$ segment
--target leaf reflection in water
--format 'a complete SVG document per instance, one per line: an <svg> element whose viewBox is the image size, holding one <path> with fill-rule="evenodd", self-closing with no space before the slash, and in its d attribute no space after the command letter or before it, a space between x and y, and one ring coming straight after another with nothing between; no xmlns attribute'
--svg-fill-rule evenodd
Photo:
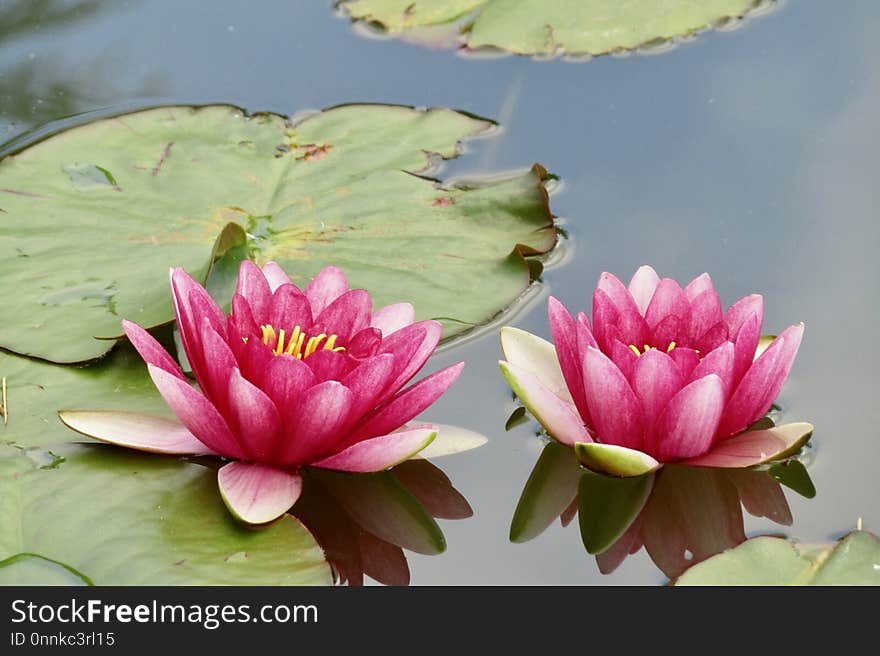
<svg viewBox="0 0 880 656"><path fill-rule="evenodd" d="M404 549L430 555L442 553L446 547L445 538L435 519L463 519L472 516L472 508L442 470L427 460L415 459L401 464L388 471L371 474L352 474L316 469L305 469L303 494L291 511L313 534L336 571L339 583L363 585L365 575L385 585L406 586L410 581L410 573Z"/></svg>
<svg viewBox="0 0 880 656"><path fill-rule="evenodd" d="M539 536L558 517L564 527L578 514L585 549L596 556L597 565L603 574L611 574L629 556L644 548L657 567L669 578L676 578L691 566L746 540L743 509L754 517L762 517L783 526L790 526L793 520L789 506L780 484L765 468L732 469L668 466L657 472L645 475L643 485L635 486L632 480L609 477L578 468L574 451L552 441L545 446L524 488L512 520L510 538L512 542L524 542Z"/></svg>

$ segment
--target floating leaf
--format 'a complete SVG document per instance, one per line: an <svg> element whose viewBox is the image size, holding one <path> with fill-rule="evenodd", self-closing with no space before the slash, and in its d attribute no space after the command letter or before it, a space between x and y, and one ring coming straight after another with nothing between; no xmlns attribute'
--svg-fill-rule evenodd
<svg viewBox="0 0 880 656"><path fill-rule="evenodd" d="M249 115L232 106L163 107L96 121L54 135L0 161L0 261L4 261L4 319L0 326L0 347L58 362L77 362L99 357L114 344L92 338L119 336L121 317L152 327L173 318L167 279L169 266L180 266L205 281L218 235L231 222L246 232L248 251L260 263L276 259L301 286L328 263L344 268L353 286L370 289L378 305L405 300L413 302L419 318L448 317L446 337L489 320L519 297L531 281L525 257L549 251L557 240L544 184L547 174L542 167L500 179L443 184L424 176L440 158L456 157L458 141L488 131L491 122L446 109L419 110L400 106L348 105L312 114L298 122L272 114ZM83 176L96 184L82 185Z"/></svg>
<svg viewBox="0 0 880 656"><path fill-rule="evenodd" d="M352 19L370 22L393 34L404 37L434 27L441 29L440 35L451 46L462 45L471 49L489 47L526 55L599 55L621 50L629 50L690 35L731 19L735 19L769 3L754 0L598 0L479 0L345 0L339 4ZM458 28L458 35L443 27L452 23ZM420 35L422 40L433 41L426 35Z"/></svg>
<svg viewBox="0 0 880 656"><path fill-rule="evenodd" d="M268 527L256 531L241 526L230 517L217 492L216 472L206 467L172 458L140 454L104 446L65 446L63 463L51 468L38 468L24 455L0 457L0 573L6 583L56 583L62 574L59 570L17 556L25 554L44 559L99 585L271 585L330 584L330 570L313 538L297 519L287 515Z"/></svg>
<svg viewBox="0 0 880 656"><path fill-rule="evenodd" d="M676 585L880 585L880 539L868 532L854 531L838 542L830 545L809 545L773 537L759 537L751 539L739 546L692 567L678 579Z"/></svg>
<svg viewBox="0 0 880 656"><path fill-rule="evenodd" d="M143 361L130 346L124 345L117 349L108 357L87 367L62 366L0 352L0 377L6 377L7 391L8 421L5 426L0 422L0 442L14 443L20 446L48 446L68 442L92 441L66 428L56 416L60 409L87 408L94 410L113 410L134 411L169 417L173 416L152 382Z"/></svg>

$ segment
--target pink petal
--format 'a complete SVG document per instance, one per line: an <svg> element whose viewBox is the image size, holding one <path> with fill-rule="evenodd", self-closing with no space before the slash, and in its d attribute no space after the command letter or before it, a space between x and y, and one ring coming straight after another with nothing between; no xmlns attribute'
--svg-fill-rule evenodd
<svg viewBox="0 0 880 656"><path fill-rule="evenodd" d="M253 318L259 326L269 323L269 313L272 291L263 271L253 262L245 259L241 264L239 270L239 275L236 293L244 297L250 306Z"/></svg>
<svg viewBox="0 0 880 656"><path fill-rule="evenodd" d="M698 352L693 349L682 347L677 347L668 353L679 367L680 372L684 380L689 379L693 370L700 363L700 356Z"/></svg>
<svg viewBox="0 0 880 656"><path fill-rule="evenodd" d="M753 314L743 321L737 333L731 333L735 338L734 384L738 385L755 360L755 354L760 338L761 321L759 315Z"/></svg>
<svg viewBox="0 0 880 656"><path fill-rule="evenodd" d="M799 422L764 430L745 432L716 444L707 454L687 460L683 464L704 467L736 468L753 466L791 455L797 452L812 436L813 426L807 423Z"/></svg>
<svg viewBox="0 0 880 656"><path fill-rule="evenodd" d="M356 289L344 293L329 304L315 319L315 330L319 329L328 335L337 334L340 344L344 344L353 336L364 328L368 327L371 316L372 301L369 293L362 289Z"/></svg>
<svg viewBox="0 0 880 656"><path fill-rule="evenodd" d="M691 303L699 296L707 291L715 291L714 286L708 273L704 273L692 280L684 289L685 294Z"/></svg>
<svg viewBox="0 0 880 656"><path fill-rule="evenodd" d="M270 261L263 265L262 270L264 276L270 288L270 291L274 293L280 286L287 284L293 284L283 268L274 261Z"/></svg>
<svg viewBox="0 0 880 656"><path fill-rule="evenodd" d="M286 284L277 288L271 297L268 322L277 332L281 329L285 330L288 338L294 329L297 325L303 330L309 330L312 326L313 321L311 305L308 298L293 284Z"/></svg>
<svg viewBox="0 0 880 656"><path fill-rule="evenodd" d="M688 378L689 382L702 378L710 374L716 374L722 382L726 399L733 392L734 359L734 345L730 342L726 342L706 355L696 367Z"/></svg>
<svg viewBox="0 0 880 656"><path fill-rule="evenodd" d="M312 370L305 362L292 356L284 354L276 356L270 354L268 360L260 378L256 381L258 385L274 402L277 408L284 414L283 409L289 409L301 402L303 394L316 383ZM291 431L290 427L286 427L287 433Z"/></svg>
<svg viewBox="0 0 880 656"><path fill-rule="evenodd" d="M222 416L208 399L188 383L152 365L148 365L149 374L157 388L171 409L190 432L199 440L215 452L230 458L239 459L244 457L244 452Z"/></svg>
<svg viewBox="0 0 880 656"><path fill-rule="evenodd" d="M643 443L644 426L641 405L624 375L609 358L597 349L589 348L584 361L584 384L585 392L599 440L604 443L622 446L633 449L640 449Z"/></svg>
<svg viewBox="0 0 880 656"><path fill-rule="evenodd" d="M708 353L727 341L730 336L727 324L722 319L713 325L694 341L691 346L703 353Z"/></svg>
<svg viewBox="0 0 880 656"><path fill-rule="evenodd" d="M442 327L440 322L429 320L413 324L392 334L388 339L383 339L381 346L381 352L390 352L395 354L395 375L387 389L388 396L394 393L409 381L421 368L434 351L442 333ZM415 350L405 341L412 339L416 346ZM405 345L402 349L401 342Z"/></svg>
<svg viewBox="0 0 880 656"><path fill-rule="evenodd" d="M618 337L623 341L623 336L617 334L616 327L620 313L611 298L601 289L595 289L593 295L592 304L593 334L599 348L603 350L607 350L614 337Z"/></svg>
<svg viewBox="0 0 880 656"><path fill-rule="evenodd" d="M332 452L333 448L346 436L340 434L340 430L346 423L353 401L351 391L337 381L325 381L307 390L295 405L281 409L287 433L280 457L275 461L285 465L303 465Z"/></svg>
<svg viewBox="0 0 880 656"><path fill-rule="evenodd" d="M688 335L688 327L687 318L671 314L661 320L650 333L650 337L644 340L645 343L665 351L674 343L682 343Z"/></svg>
<svg viewBox="0 0 880 656"><path fill-rule="evenodd" d="M628 289L634 300L641 315L644 316L653 295L660 280L659 276L653 268L645 264L637 270L630 281Z"/></svg>
<svg viewBox="0 0 880 656"><path fill-rule="evenodd" d="M712 443L724 406L724 392L721 380L713 373L687 385L671 400L657 422L653 452L660 461L667 462L697 456L706 452Z"/></svg>
<svg viewBox="0 0 880 656"><path fill-rule="evenodd" d="M691 315L689 331L690 342L695 342L717 324L721 323L723 319L721 299L714 289L708 289L691 300Z"/></svg>
<svg viewBox="0 0 880 656"><path fill-rule="evenodd" d="M317 317L330 304L349 289L348 282L342 270L334 266L327 266L319 272L315 278L305 288L304 292L311 302L313 315Z"/></svg>
<svg viewBox="0 0 880 656"><path fill-rule="evenodd" d="M225 415L228 404L228 386L230 371L238 366L235 358L226 341L216 333L207 319L203 319L201 326L201 354L198 379L203 393L209 398L221 414Z"/></svg>
<svg viewBox="0 0 880 656"><path fill-rule="evenodd" d="M690 304L684 292L675 280L668 278L663 278L657 287L645 314L645 319L651 331L656 331L658 325L669 317L676 317L681 325L688 325L690 318ZM666 347L658 342L653 345Z"/></svg>
<svg viewBox="0 0 880 656"><path fill-rule="evenodd" d="M634 365L632 373L628 378L633 391L641 404L644 423L648 433L648 440L659 415L673 397L682 387L684 380L677 365L668 354L656 349L652 349L638 357Z"/></svg>
<svg viewBox="0 0 880 656"><path fill-rule="evenodd" d="M304 361L313 373L316 383L323 382L329 380L341 380L344 376L348 374L353 365L351 359L344 353L321 349L308 356Z"/></svg>
<svg viewBox="0 0 880 656"><path fill-rule="evenodd" d="M380 330L383 336L387 336L394 332L415 322L415 311L413 305L405 302L388 305L373 312L370 325Z"/></svg>
<svg viewBox="0 0 880 656"><path fill-rule="evenodd" d="M58 415L64 424L75 431L104 442L148 452L164 454L211 455L215 453L201 442L177 420L131 412L109 411L61 411Z"/></svg>
<svg viewBox="0 0 880 656"><path fill-rule="evenodd" d="M788 327L754 363L742 379L731 397L719 428L719 436L724 436L736 434L764 415L769 409L782 387L789 373L802 339L804 326L801 324Z"/></svg>
<svg viewBox="0 0 880 656"><path fill-rule="evenodd" d="M501 370L511 388L520 400L553 438L562 443L570 446L577 442L590 442L591 438L583 422L572 405L561 399L541 384L539 378L533 373L523 368L504 361L499 361Z"/></svg>
<svg viewBox="0 0 880 656"><path fill-rule="evenodd" d="M620 313L633 312L640 314L638 305L630 292L617 277L612 274L604 271L600 276L596 289L602 291L610 299Z"/></svg>
<svg viewBox="0 0 880 656"><path fill-rule="evenodd" d="M368 359L357 366L341 380L342 384L351 390L353 398L350 414L350 421L358 421L366 413L374 408L388 384L394 368L394 356L390 354L382 354Z"/></svg>
<svg viewBox="0 0 880 656"><path fill-rule="evenodd" d="M346 352L356 359L361 359L374 356L377 352L383 340L381 331L377 328L369 327L360 331L354 335L346 346Z"/></svg>
<svg viewBox="0 0 880 656"><path fill-rule="evenodd" d="M187 357L195 374L201 359L201 354L199 349L200 337L200 327L202 318L207 317L221 334L225 334L225 316L216 303L204 289L181 268L171 269L171 279L172 295L176 317L181 337Z"/></svg>
<svg viewBox="0 0 880 656"><path fill-rule="evenodd" d="M728 326L730 335L736 335L739 331L745 321L753 315L757 315L758 319L758 330L759 334L763 316L763 297L758 294L752 294L741 299L729 307L724 316L724 319Z"/></svg>
<svg viewBox="0 0 880 656"><path fill-rule="evenodd" d="M274 402L264 392L242 377L237 367L233 367L228 373L228 402L230 423L240 438L243 447L250 459L265 462L270 461L277 451L279 446L281 419Z"/></svg>
<svg viewBox="0 0 880 656"><path fill-rule="evenodd" d="M582 416L586 406L586 401L584 397L584 386L577 344L577 331L574 320L560 301L551 296L547 303L547 312L550 322L550 333L553 337L553 344L555 348L560 370L573 400Z"/></svg>
<svg viewBox="0 0 880 656"><path fill-rule="evenodd" d="M357 429L355 439L359 440L377 435L383 435L399 428L430 406L456 381L465 365L460 362L428 376L396 395L385 405L367 418Z"/></svg>
<svg viewBox="0 0 880 656"><path fill-rule="evenodd" d="M500 339L505 358L510 363L530 371L536 375L544 386L560 398L574 404L572 397L560 366L556 348L549 342L524 330L511 326L503 326L500 331Z"/></svg>
<svg viewBox="0 0 880 656"><path fill-rule="evenodd" d="M299 474L260 464L236 462L230 462L218 471L218 482L221 495L225 503L234 516L248 524L265 524L279 517L292 507L301 494L302 486L302 479Z"/></svg>
<svg viewBox="0 0 880 656"><path fill-rule="evenodd" d="M409 459L426 447L436 436L436 428L432 426L421 426L402 431L376 437L359 442L336 454L313 463L315 467L351 472L375 472L384 470Z"/></svg>
<svg viewBox="0 0 880 656"><path fill-rule="evenodd" d="M228 324L229 327L235 329L239 337L261 337L261 333L260 328L253 316L250 305L246 299L241 295L237 293L233 295L231 306L232 310Z"/></svg>
<svg viewBox="0 0 880 656"><path fill-rule="evenodd" d="M183 380L186 379L178 364L164 348L145 330L137 324L123 319L122 326L125 333L129 340L146 363L151 364Z"/></svg>
<svg viewBox="0 0 880 656"><path fill-rule="evenodd" d="M630 380L636 363L640 357L631 349L615 338L610 345L610 350L607 354L628 380Z"/></svg>

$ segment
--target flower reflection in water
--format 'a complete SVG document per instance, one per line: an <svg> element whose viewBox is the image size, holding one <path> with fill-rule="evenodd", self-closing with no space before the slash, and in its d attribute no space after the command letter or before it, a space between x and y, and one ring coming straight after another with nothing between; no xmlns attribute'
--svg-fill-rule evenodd
<svg viewBox="0 0 880 656"><path fill-rule="evenodd" d="M545 446L524 488L511 524L510 539L514 542L525 542L543 533L557 518L566 527L577 515L585 548L595 556L600 571L605 575L615 571L627 557L644 548L654 563L668 578L675 579L691 566L746 540L743 507L751 516L766 518L782 526L791 526L793 515L780 485L767 468L729 469L670 465L657 472L636 479L616 478L594 473L580 466L572 450L553 441Z"/></svg>
<svg viewBox="0 0 880 656"><path fill-rule="evenodd" d="M353 474L314 468L305 468L303 494L291 511L313 534L333 566L340 584L363 585L365 575L385 585L409 585L410 573L404 549L427 555L439 554L446 549L445 538L435 519L463 519L472 516L472 508L441 469L424 459L414 459L401 464L388 471L369 474Z"/></svg>

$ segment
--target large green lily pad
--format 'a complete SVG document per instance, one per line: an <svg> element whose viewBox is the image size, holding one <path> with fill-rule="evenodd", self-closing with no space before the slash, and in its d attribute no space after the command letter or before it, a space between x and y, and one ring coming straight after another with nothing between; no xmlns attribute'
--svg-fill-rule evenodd
<svg viewBox="0 0 880 656"><path fill-rule="evenodd" d="M0 441L26 447L42 446L47 447L67 442L92 441L70 430L59 421L57 411L67 409L123 410L173 416L152 382L143 361L133 348L126 344L116 349L111 355L88 367L63 366L0 352L0 376L6 380L7 419L5 423L0 420Z"/></svg>
<svg viewBox="0 0 880 656"><path fill-rule="evenodd" d="M854 531L838 542L828 545L805 544L772 537L759 537L751 539L737 547L694 566L678 579L676 585L880 585L880 538L866 531Z"/></svg>
<svg viewBox="0 0 880 656"><path fill-rule="evenodd" d="M551 2L544 0L344 0L340 5L352 19L370 22L395 35L410 36L435 43L439 40L473 49L489 47L526 55L599 55L622 50L628 50L694 34L726 20L739 18L768 2L753 0L555 0ZM437 27L440 32L431 36L418 31Z"/></svg>
<svg viewBox="0 0 880 656"><path fill-rule="evenodd" d="M60 583L72 578L101 585L278 585L331 584L331 572L316 541L298 520L288 514L265 529L253 530L236 523L220 500L214 471L200 465L173 458L135 453L101 445L66 446L59 454L65 459L40 468L28 455L10 455L8 446L0 455L0 581L22 585Z"/></svg>
<svg viewBox="0 0 880 656"><path fill-rule="evenodd" d="M457 157L459 140L486 132L493 123L448 109L422 110L399 106L348 105L312 114L298 121L271 114L252 115L230 106L162 107L101 120L59 133L0 160L0 259L3 263L4 316L0 326L0 348L57 362L78 362L102 356L114 343L93 338L119 336L121 317L151 327L172 319L167 277L169 266L181 266L204 281L217 237L230 222L246 230L251 254L259 262L277 260L297 283L305 284L322 267L332 263L345 269L353 286L369 288L377 305L409 299L421 318L446 318L446 337L491 319L523 293L531 279L525 257L552 249L557 238L545 190L546 171L538 165L524 173L484 181L444 185L424 176L440 158Z"/></svg>

